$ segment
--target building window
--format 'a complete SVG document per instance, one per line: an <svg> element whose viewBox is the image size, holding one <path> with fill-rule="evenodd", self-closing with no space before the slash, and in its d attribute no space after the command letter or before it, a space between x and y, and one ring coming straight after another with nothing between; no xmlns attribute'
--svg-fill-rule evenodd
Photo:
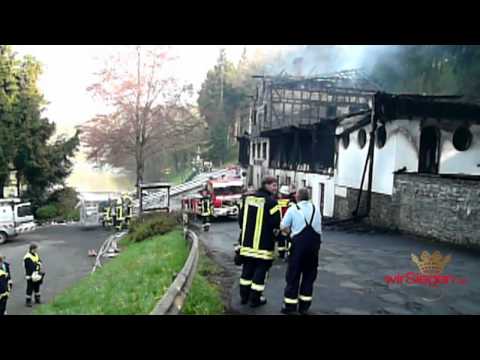
<svg viewBox="0 0 480 360"><path fill-rule="evenodd" d="M265 143L267 142L263 143L262 148L262 157L265 161L267 158L267 143Z"/></svg>
<svg viewBox="0 0 480 360"><path fill-rule="evenodd" d="M419 157L419 165L418 172L423 173L438 174L440 153L440 132L438 128L431 126L425 127L421 130L420 142Z"/></svg>
<svg viewBox="0 0 480 360"><path fill-rule="evenodd" d="M358 132L357 137L358 144L360 148L361 149L363 149L365 147L366 143L366 137L367 139L366 131L363 129L362 129Z"/></svg>
<svg viewBox="0 0 480 360"><path fill-rule="evenodd" d="M257 158L259 158L260 160L261 156L261 145L259 142L257 145Z"/></svg>
<svg viewBox="0 0 480 360"><path fill-rule="evenodd" d="M472 141L472 134L468 128L464 127L460 127L455 130L455 131L453 135L453 144L456 150L461 151L465 151L469 149L471 145Z"/></svg>
<svg viewBox="0 0 480 360"><path fill-rule="evenodd" d="M307 187L306 180L302 180L302 187L305 187L303 188Z"/></svg>
<svg viewBox="0 0 480 360"><path fill-rule="evenodd" d="M256 145L254 144L252 144L252 158L255 159L255 153Z"/></svg>
<svg viewBox="0 0 480 360"><path fill-rule="evenodd" d="M291 177L286 177L286 185L289 186L291 185Z"/></svg>
<svg viewBox="0 0 480 360"><path fill-rule="evenodd" d="M387 136L385 126L383 125L377 129L377 137L376 142L377 146L379 149L383 148L386 142L386 138Z"/></svg>
<svg viewBox="0 0 480 360"><path fill-rule="evenodd" d="M349 145L350 139L350 134L348 133L346 133L342 135L342 144L345 150L346 149L347 149Z"/></svg>

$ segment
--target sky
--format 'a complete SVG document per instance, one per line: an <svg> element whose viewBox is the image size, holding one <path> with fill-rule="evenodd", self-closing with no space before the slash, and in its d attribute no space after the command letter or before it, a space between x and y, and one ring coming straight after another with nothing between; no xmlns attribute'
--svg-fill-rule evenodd
<svg viewBox="0 0 480 360"><path fill-rule="evenodd" d="M31 54L43 64L43 73L39 80L39 85L49 103L45 115L55 122L59 130L71 131L73 127L82 123L104 110L102 104L94 100L86 90L88 86L95 82L95 72L101 68L104 60L108 55L119 50L120 46L104 45L17 45L12 47L21 55ZM286 48L289 46L273 46L265 45L261 46L243 45L173 45L172 48L178 57L172 71L179 79L192 83L198 92L207 72L216 62L220 48L225 48L229 59L235 62L240 58L243 48L247 46L247 52L252 53L256 51L273 51Z"/></svg>
<svg viewBox="0 0 480 360"><path fill-rule="evenodd" d="M111 45L13 45L14 50L21 56L29 54L33 56L42 63L43 72L39 80L39 86L49 104L44 115L56 123L58 133L74 134L74 127L83 123L96 115L105 111L105 107L91 96L87 91L87 87L96 81L95 72L102 68L105 60L110 54L118 52L122 47ZM182 80L193 84L196 91L198 91L209 69L213 67L218 57L221 48L225 48L229 59L235 62L239 60L245 46L247 53L285 51L292 46L252 45L173 45L172 48L178 59L171 70L173 75ZM126 178L107 171L95 169L92 164L86 162L84 153L80 152L75 159L74 170L67 183L84 191L116 191L119 186L123 191L127 182Z"/></svg>

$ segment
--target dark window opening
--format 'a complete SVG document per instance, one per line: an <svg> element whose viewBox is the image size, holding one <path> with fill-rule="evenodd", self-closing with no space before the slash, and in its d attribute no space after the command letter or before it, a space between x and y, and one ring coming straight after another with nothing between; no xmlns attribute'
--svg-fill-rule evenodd
<svg viewBox="0 0 480 360"><path fill-rule="evenodd" d="M254 144L252 144L252 158L255 159L256 153L255 154L256 145Z"/></svg>
<svg viewBox="0 0 480 360"><path fill-rule="evenodd" d="M381 149L382 148L385 146L387 136L385 126L382 126L377 129L377 132L376 137L377 135L376 141L377 147Z"/></svg>
<svg viewBox="0 0 480 360"><path fill-rule="evenodd" d="M312 172L321 172L333 167L335 150L335 123L330 126L322 126L315 129L288 131L284 133L269 137L269 167L275 169L292 170L296 170Z"/></svg>
<svg viewBox="0 0 480 360"><path fill-rule="evenodd" d="M360 149L362 149L365 147L366 143L367 135L366 136L366 131L363 129L362 129L358 132L357 139Z"/></svg>
<svg viewBox="0 0 480 360"><path fill-rule="evenodd" d="M418 172L421 173L438 174L439 162L439 156L440 134L439 130L436 128L431 126L423 128L421 132L420 143L419 166Z"/></svg>
<svg viewBox="0 0 480 360"><path fill-rule="evenodd" d="M305 187L303 188L307 187L306 180L302 180L302 187Z"/></svg>
<svg viewBox="0 0 480 360"><path fill-rule="evenodd" d="M453 135L453 144L456 150L461 151L465 151L469 149L471 145L472 141L472 134L468 128L464 127L460 127L455 130L455 131Z"/></svg>
<svg viewBox="0 0 480 360"><path fill-rule="evenodd" d="M263 143L262 148L262 158L266 160L267 158L267 143L265 143L267 142Z"/></svg>
<svg viewBox="0 0 480 360"><path fill-rule="evenodd" d="M350 141L350 134L348 133L346 133L342 135L342 144L345 150L346 149L347 149L349 145Z"/></svg>
<svg viewBox="0 0 480 360"><path fill-rule="evenodd" d="M333 118L337 116L337 107L335 106L328 106L327 109L326 114L327 118ZM331 101L330 99L329 101Z"/></svg>
<svg viewBox="0 0 480 360"><path fill-rule="evenodd" d="M257 158L259 158L260 160L261 156L261 145L259 142L257 145Z"/></svg>
<svg viewBox="0 0 480 360"><path fill-rule="evenodd" d="M288 177L287 175L286 180L286 185L289 186L291 185L291 177Z"/></svg>
<svg viewBox="0 0 480 360"><path fill-rule="evenodd" d="M250 141L246 138L240 138L239 141L239 162L244 168L248 166L249 165L250 157Z"/></svg>
<svg viewBox="0 0 480 360"><path fill-rule="evenodd" d="M26 205L25 206L21 206L17 208L17 216L19 217L32 216L33 214L31 210L30 206Z"/></svg>

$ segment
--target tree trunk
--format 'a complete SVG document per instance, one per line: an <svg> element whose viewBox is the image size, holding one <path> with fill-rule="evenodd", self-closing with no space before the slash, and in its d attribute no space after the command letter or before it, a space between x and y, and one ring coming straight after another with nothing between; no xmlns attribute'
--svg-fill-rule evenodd
<svg viewBox="0 0 480 360"><path fill-rule="evenodd" d="M0 180L0 199L3 199L4 197L4 191L5 179L3 178L1 179Z"/></svg>
<svg viewBox="0 0 480 360"><path fill-rule="evenodd" d="M16 173L16 181L17 193L17 197L20 198L21 198L20 188L21 176L20 172L18 170Z"/></svg>
<svg viewBox="0 0 480 360"><path fill-rule="evenodd" d="M137 180L136 178L137 188L137 192L138 198L140 195L140 186L143 182L144 169L143 158L142 153L141 155L141 150L137 150L136 163L136 174Z"/></svg>

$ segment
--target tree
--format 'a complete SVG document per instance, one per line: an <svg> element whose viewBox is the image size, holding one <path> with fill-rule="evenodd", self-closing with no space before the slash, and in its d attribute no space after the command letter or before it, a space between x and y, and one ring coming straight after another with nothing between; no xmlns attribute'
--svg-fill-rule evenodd
<svg viewBox="0 0 480 360"><path fill-rule="evenodd" d="M188 103L188 97L192 91L192 86L181 86L176 79L167 76L168 65L174 60L168 48L149 48L137 46L135 49L129 48L126 53L114 59L98 74L99 81L87 89L112 109L110 113L97 116L82 127L83 133L82 139L87 146L89 160L127 169L134 163L137 186L144 182L145 163L152 154L160 152L176 141L176 137L184 131L201 125Z"/></svg>
<svg viewBox="0 0 480 360"><path fill-rule="evenodd" d="M60 136L51 144L51 139L55 132L55 124L41 115L46 103L37 85L38 79L41 73L41 66L33 57L27 56L22 59L18 60L10 47L6 46L0 46L0 169L0 185L2 189L1 195L3 198L3 187L12 171L16 172L19 196L25 195L31 199L34 208L44 200L49 189L54 185L61 185L72 170L71 160L79 144L78 133L69 139L64 136ZM20 185L23 181L27 186L26 194L20 194Z"/></svg>
<svg viewBox="0 0 480 360"><path fill-rule="evenodd" d="M255 83L251 77L255 73L262 71L262 66L259 62L251 61L244 50L237 66L227 59L225 50L221 49L216 65L212 69L207 72L207 76L202 84L197 102L201 116L208 123L209 143L208 158L218 164L222 164L227 158L231 145L235 143L236 139L232 138L234 134L235 125L239 120L240 112L249 104L249 96L253 95L255 87Z"/></svg>
<svg viewBox="0 0 480 360"><path fill-rule="evenodd" d="M18 70L18 63L10 46L0 45L0 198L4 198L3 190L8 181L11 170L11 161L14 151L14 147L15 137L13 131L13 121L14 123L13 109L18 90L18 84L16 71Z"/></svg>

